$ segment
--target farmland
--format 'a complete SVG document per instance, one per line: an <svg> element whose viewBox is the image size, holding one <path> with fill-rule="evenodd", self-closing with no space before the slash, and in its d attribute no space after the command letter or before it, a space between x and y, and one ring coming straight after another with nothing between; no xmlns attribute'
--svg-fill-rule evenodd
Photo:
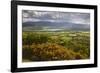
<svg viewBox="0 0 100 73"><path fill-rule="evenodd" d="M90 33L87 31L23 31L22 34L22 58L23 62L27 62L42 61L48 61L63 60L76 60L85 59L89 59L90 55Z"/></svg>

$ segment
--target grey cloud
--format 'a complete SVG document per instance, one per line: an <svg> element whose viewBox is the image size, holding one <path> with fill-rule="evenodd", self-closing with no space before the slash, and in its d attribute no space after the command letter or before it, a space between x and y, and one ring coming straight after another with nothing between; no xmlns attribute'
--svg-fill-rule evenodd
<svg viewBox="0 0 100 73"><path fill-rule="evenodd" d="M89 24L90 22L90 14L89 13L85 13L71 12L55 12L51 11L53 12L45 11L38 11L26 10L21 11L23 12L23 22L26 21L30 20L28 21L35 21L33 22L38 21L53 21L57 22L58 21L67 22L78 23L85 24Z"/></svg>

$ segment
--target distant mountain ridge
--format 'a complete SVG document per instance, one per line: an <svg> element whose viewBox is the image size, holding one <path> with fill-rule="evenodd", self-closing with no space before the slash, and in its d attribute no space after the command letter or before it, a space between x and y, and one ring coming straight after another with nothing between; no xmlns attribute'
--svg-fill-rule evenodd
<svg viewBox="0 0 100 73"><path fill-rule="evenodd" d="M90 30L90 25L88 24L79 24L66 22L55 22L43 21L39 21L37 22L24 22L22 26L23 26L23 28L33 27L32 31L33 30L37 30L35 29L34 29L35 27L42 28L47 27L52 29L53 28L59 29L57 28L61 29L59 28L63 29L61 28L65 29L74 30ZM30 29L25 29L26 31ZM40 29L36 29L38 30Z"/></svg>

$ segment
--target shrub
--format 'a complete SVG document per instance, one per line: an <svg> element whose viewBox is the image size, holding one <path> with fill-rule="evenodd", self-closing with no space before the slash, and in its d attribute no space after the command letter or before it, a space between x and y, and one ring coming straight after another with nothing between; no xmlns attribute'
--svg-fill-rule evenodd
<svg viewBox="0 0 100 73"><path fill-rule="evenodd" d="M27 36L24 37L24 34L23 37L23 45L31 45L33 43L39 44L48 42L49 38L50 39L48 35L42 34L38 33L40 34L36 33L28 33Z"/></svg>
<svg viewBox="0 0 100 73"><path fill-rule="evenodd" d="M33 43L30 47L32 48L30 49L25 49L25 47L23 48L24 50L23 49L24 54L23 52L23 59L24 57L30 59L32 61L45 61L60 60L69 60L80 59L83 57L81 55L76 53L72 50L70 50L60 45L49 43L47 43L43 44L45 43L41 44L35 44Z"/></svg>
<svg viewBox="0 0 100 73"><path fill-rule="evenodd" d="M24 45L22 51L22 58L27 60L31 59L31 58L33 54L32 53L32 49L28 47L30 46L28 45Z"/></svg>

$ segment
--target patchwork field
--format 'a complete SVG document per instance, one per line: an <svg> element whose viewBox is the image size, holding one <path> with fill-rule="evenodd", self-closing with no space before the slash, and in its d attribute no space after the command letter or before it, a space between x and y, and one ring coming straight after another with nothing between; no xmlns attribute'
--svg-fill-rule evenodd
<svg viewBox="0 0 100 73"><path fill-rule="evenodd" d="M23 44L22 47L23 47L22 50L22 58L23 62L27 62L42 61L47 61L62 60L74 60L85 59L89 59L90 55L90 33L86 31L54 31L56 32L52 31L35 31L29 32L23 31L22 38L23 43L21 44Z"/></svg>

